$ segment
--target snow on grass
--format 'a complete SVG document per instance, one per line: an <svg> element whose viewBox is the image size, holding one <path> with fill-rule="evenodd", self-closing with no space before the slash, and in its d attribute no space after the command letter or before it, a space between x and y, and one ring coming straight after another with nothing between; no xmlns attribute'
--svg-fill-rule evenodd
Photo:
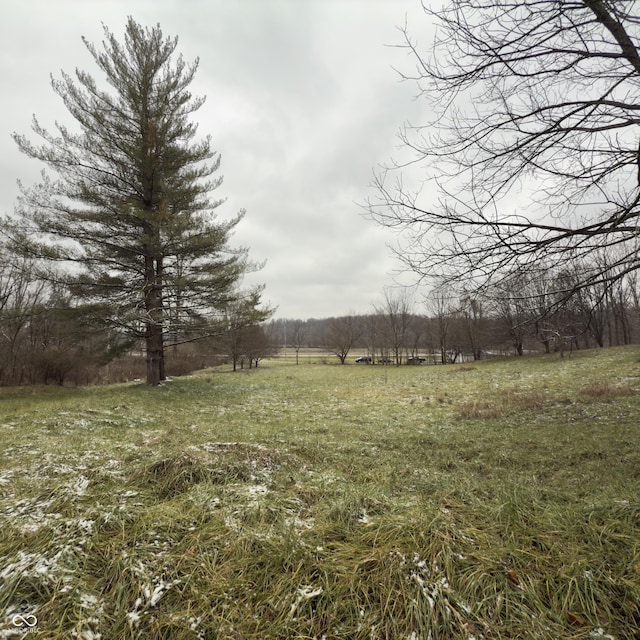
<svg viewBox="0 0 640 640"><path fill-rule="evenodd" d="M289 617L295 620L295 615L298 608L302 602L313 599L319 596L323 593L323 586L316 587L309 585L296 589L296 597L289 610Z"/></svg>
<svg viewBox="0 0 640 640"><path fill-rule="evenodd" d="M171 588L180 583L180 579L169 582L165 582L162 578L155 576L150 582L142 585L141 588L142 595L136 599L131 610L126 613L127 620L132 627L136 627L143 617L149 614L151 609L155 608L159 603L164 594ZM144 574L144 570L140 573Z"/></svg>
<svg viewBox="0 0 640 640"><path fill-rule="evenodd" d="M428 638L430 628L453 640L488 637L494 624L511 637L531 635L547 640L581 632L583 637L617 640L636 623L638 573L629 565L638 514L637 400L631 395L604 393L585 410L579 391L596 377L577 379L578 366L548 359L481 364L457 374L455 368L274 367L242 376L202 374L153 391L141 385L77 392L53 390L56 406L17 404L0 435L5 454L0 471L0 617L7 629L11 612L43 612L59 625L58 636L90 640L117 637L241 637L254 640L281 637ZM606 376L636 380L640 367L629 357L625 370L607 369ZM483 400L499 410L478 417ZM26 424L31 424L29 444L22 441Z"/></svg>

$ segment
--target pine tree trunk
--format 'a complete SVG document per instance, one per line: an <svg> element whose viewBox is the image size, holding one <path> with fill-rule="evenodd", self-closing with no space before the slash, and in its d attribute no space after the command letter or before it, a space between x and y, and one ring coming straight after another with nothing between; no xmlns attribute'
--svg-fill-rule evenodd
<svg viewBox="0 0 640 640"><path fill-rule="evenodd" d="M163 343L162 326L157 324L149 323L147 327L146 346L147 382L150 385L157 386L163 378Z"/></svg>
<svg viewBox="0 0 640 640"><path fill-rule="evenodd" d="M148 320L146 326L146 348L147 384L155 386L165 379L164 364L164 344L162 298L162 284L161 263L157 263L152 257L145 257L145 273L146 287L145 304Z"/></svg>

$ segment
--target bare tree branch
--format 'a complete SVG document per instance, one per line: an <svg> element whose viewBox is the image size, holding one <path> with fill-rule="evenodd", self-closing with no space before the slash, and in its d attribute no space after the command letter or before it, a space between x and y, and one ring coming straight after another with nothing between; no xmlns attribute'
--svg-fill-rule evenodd
<svg viewBox="0 0 640 640"><path fill-rule="evenodd" d="M423 4L425 14L438 25L432 51L419 50L406 27L402 30L405 46L415 62L415 72L403 74L404 80L415 82L428 110L425 122L405 125L400 134L404 156L378 172L373 183L376 195L365 204L369 215L381 224L399 231L405 240L397 252L406 267L422 278L461 283L468 289L489 287L517 270L571 260L597 265L572 282L574 289L615 280L640 268L639 246L640 180L640 12L634 1L570 0L457 0L438 10ZM595 259L602 251L617 249L612 265Z"/></svg>

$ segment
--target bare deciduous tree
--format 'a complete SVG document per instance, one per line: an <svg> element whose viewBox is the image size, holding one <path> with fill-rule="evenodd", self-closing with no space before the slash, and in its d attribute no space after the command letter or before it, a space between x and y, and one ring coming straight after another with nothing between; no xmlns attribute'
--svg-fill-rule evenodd
<svg viewBox="0 0 640 640"><path fill-rule="evenodd" d="M450 335L452 332L452 321L454 317L455 311L454 303L442 288L434 288L430 293L427 299L427 312L428 316L431 320L432 336L439 353L440 364L447 364L450 360Z"/></svg>
<svg viewBox="0 0 640 640"><path fill-rule="evenodd" d="M375 311L383 319L383 332L384 340L391 352L396 365L402 365L403 352L406 348L406 339L412 319L413 303L411 296L407 290L384 288L384 302Z"/></svg>
<svg viewBox="0 0 640 640"><path fill-rule="evenodd" d="M299 363L299 353L306 339L306 335L305 324L300 320L294 320L290 322L289 333L289 342L294 348L297 366Z"/></svg>
<svg viewBox="0 0 640 640"><path fill-rule="evenodd" d="M26 259L13 260L9 253L0 245L0 384L21 384L28 379L28 371L32 358L30 346L30 336L33 332L29 325L38 309L42 307L50 292L46 282L36 277L33 265Z"/></svg>
<svg viewBox="0 0 640 640"><path fill-rule="evenodd" d="M340 359L341 364L345 364L346 359L349 353L356 342L363 335L363 323L360 317L353 314L347 314L349 315L328 319L327 344L328 348Z"/></svg>
<svg viewBox="0 0 640 640"><path fill-rule="evenodd" d="M455 0L439 10L423 3L425 14L438 25L433 50L420 49L405 26L404 43L415 63L415 73L405 73L403 78L417 82L420 97L427 101L430 116L418 126L405 125L400 137L410 157L399 159L376 177L377 196L368 202L369 213L383 225L404 229L408 243L399 254L409 268L424 277L437 277L476 290L518 269L536 270L568 259L579 260L586 267L568 291L557 291L567 297L580 287L616 281L640 267L638 247L638 218L640 214L640 102L640 5L630 0L522 0ZM604 249L615 250L615 258L604 264L590 258ZM419 170L420 188L411 187L415 169Z"/></svg>
<svg viewBox="0 0 640 640"><path fill-rule="evenodd" d="M239 362L244 369L244 358L248 360L251 367L255 358L259 360L262 356L257 354L267 347L263 332L260 326L273 312L270 308L260 309L259 291L227 305L225 313L224 326L222 333L222 343L225 347L232 361L233 368L235 372Z"/></svg>

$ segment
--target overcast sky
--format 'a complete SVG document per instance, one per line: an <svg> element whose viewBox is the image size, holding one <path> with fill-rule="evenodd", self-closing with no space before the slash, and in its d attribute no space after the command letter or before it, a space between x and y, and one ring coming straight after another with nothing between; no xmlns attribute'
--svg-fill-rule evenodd
<svg viewBox="0 0 640 640"><path fill-rule="evenodd" d="M363 217L359 204L374 195L370 185L375 167L396 155L397 132L404 121L419 119L420 103L413 100L416 88L400 81L394 67L410 71L412 64L405 51L395 47L402 39L398 29L407 20L415 33L428 34L429 28L418 0L75 0L4 0L0 32L0 70L3 92L0 144L0 214L12 212L18 192L16 182L35 183L42 166L19 153L10 133L29 133L33 113L46 128L53 129L55 121L72 122L50 86L50 75L79 68L93 71L92 61L80 37L98 44L103 39L102 22L122 41L127 15L148 27L159 23L165 35L179 37L178 51L189 61L199 56L201 65L192 88L193 95L206 95L206 103L195 115L201 134L211 134L213 148L221 153L224 182L215 195L228 199L217 211L220 217L232 217L240 208L248 211L237 230L232 243L249 247L252 260L267 262L263 270L249 280L266 284L264 300L278 307L276 317L307 318L370 312L386 286L393 285L399 265L386 245L397 241L391 233Z"/></svg>

